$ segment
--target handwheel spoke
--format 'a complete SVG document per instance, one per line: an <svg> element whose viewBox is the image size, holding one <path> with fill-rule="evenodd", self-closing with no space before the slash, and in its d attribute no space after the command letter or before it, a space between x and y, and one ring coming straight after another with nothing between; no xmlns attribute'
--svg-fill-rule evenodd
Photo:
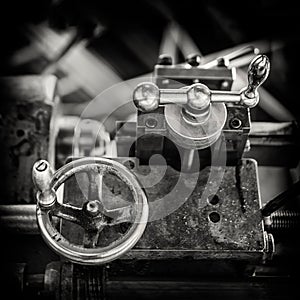
<svg viewBox="0 0 300 300"><path fill-rule="evenodd" d="M96 199L102 202L103 186L103 172L101 171L94 172L96 171L89 173L89 179L90 183L89 192L89 199Z"/></svg>
<svg viewBox="0 0 300 300"><path fill-rule="evenodd" d="M97 191L98 199L102 204L103 190L103 173L97 173L95 177L95 179L97 186Z"/></svg>
<svg viewBox="0 0 300 300"><path fill-rule="evenodd" d="M105 210L105 215L109 217L110 219L107 225L111 226L116 225L122 223L129 222L133 222L134 218L134 209L133 205L129 205L129 206L118 208L110 210Z"/></svg>
<svg viewBox="0 0 300 300"><path fill-rule="evenodd" d="M83 213L81 208L78 208L68 204L65 204L57 203L53 209L51 211L54 216L58 217L67 221L70 221L77 224L81 225L83 217Z"/></svg>
<svg viewBox="0 0 300 300"><path fill-rule="evenodd" d="M106 220L107 218L102 214L101 213L97 216L93 216L88 214L86 210L86 206L85 205L85 209L75 207L71 205L67 204L57 204L55 208L51 210L53 215L60 218L77 224L81 226L84 230L93 232L94 231L102 230L101 228L106 225L107 221Z"/></svg>
<svg viewBox="0 0 300 300"><path fill-rule="evenodd" d="M100 171L101 172L94 172L90 173L89 178L90 182L89 199L96 199L100 202L101 206L100 210L102 214L108 217L107 225L111 226L127 222L133 222L134 218L134 213L133 215L134 210L133 203L127 206L119 207L111 209L105 206L105 202L103 198L103 177L104 173Z"/></svg>

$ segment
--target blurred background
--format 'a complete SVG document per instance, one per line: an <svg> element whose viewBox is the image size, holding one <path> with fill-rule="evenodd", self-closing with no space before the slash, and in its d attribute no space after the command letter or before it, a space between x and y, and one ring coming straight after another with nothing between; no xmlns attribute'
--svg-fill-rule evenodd
<svg viewBox="0 0 300 300"><path fill-rule="evenodd" d="M240 1L234 0L220 1L214 0L182 1L160 0L104 1L80 0L33 0L21 1L11 0L1 5L0 16L1 45L0 50L0 76L9 76L35 74L54 74L58 79L58 88L61 99L60 113L75 118L81 115L90 102L100 94L98 106L92 106L87 117L101 122L113 111L105 128L112 134L115 127L115 121L128 119L135 111L134 106L121 106L130 100L134 86L145 77L149 77L160 54L168 54L172 56L174 64L184 62L187 56L193 53L200 54L202 64L248 45L256 47L263 53L267 54L271 62L271 72L269 78L260 91L260 105L251 110L252 121L294 121L300 119L300 112L298 104L300 37L298 28L300 15L296 1L262 0ZM269 199L287 187L287 170L261 167L260 172L262 199ZM232 89L238 90L246 85L246 69L254 55L234 59L230 64L237 67L237 78Z"/></svg>
<svg viewBox="0 0 300 300"><path fill-rule="evenodd" d="M300 118L297 106L299 70L300 65L298 55L300 49L299 22L299 11L295 1L263 0L242 1L230 0L226 1L206 0L193 1L149 0L118 1L66 0L33 0L21 1L11 0L1 5L1 44L0 67L2 76L27 74L55 74L59 79L59 89L62 101L63 113L70 115L80 115L87 103L101 92L117 83L151 73L160 53L169 53L177 63L184 61L186 56L192 53L200 53L203 57L203 63L244 45L253 44L270 57L272 69L271 74L265 85L267 93L263 96L261 106L254 111L252 118L260 120L275 120L284 121ZM238 66L247 65L249 61L236 62Z"/></svg>

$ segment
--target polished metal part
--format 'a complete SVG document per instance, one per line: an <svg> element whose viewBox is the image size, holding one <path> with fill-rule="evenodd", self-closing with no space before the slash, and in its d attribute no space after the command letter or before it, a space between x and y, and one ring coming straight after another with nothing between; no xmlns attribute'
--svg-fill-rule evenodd
<svg viewBox="0 0 300 300"><path fill-rule="evenodd" d="M186 149L190 149L199 150L206 148L212 145L219 137L225 124L227 116L227 111L224 103L214 103L210 106L208 118L207 116L203 122L197 120L193 122L188 121L184 114L180 106L176 105L170 105L165 107L165 117L171 139L177 144Z"/></svg>
<svg viewBox="0 0 300 300"><path fill-rule="evenodd" d="M96 158L84 158L73 161L60 168L51 178L45 176L37 185L40 190L37 195L38 200L37 211L37 219L41 234L45 241L55 252L76 263L88 265L103 264L109 262L118 258L131 249L138 241L144 232L148 218L148 206L147 199L138 181L133 173L120 163L109 159ZM102 195L102 191L98 191L99 199L95 200L89 200L80 208L67 204L60 204L54 197L54 203L45 205L45 200L39 196L48 191L56 192L61 185L72 176L83 172L92 172L103 175L107 173L111 174L117 177L128 186L132 194L134 202L132 205L112 210L107 210L101 201ZM59 232L53 224L50 216L54 216L80 225L85 231L84 238L82 246L72 243ZM124 222L130 222L132 227L121 237L107 246L103 247L97 247L97 243L102 229L106 226L112 226ZM37 177L36 173L42 163L40 161L35 164L33 175L35 179ZM102 182L98 183L99 189L102 188ZM45 170L50 169L48 164Z"/></svg>
<svg viewBox="0 0 300 300"><path fill-rule="evenodd" d="M42 192L48 190L49 186L51 180L53 175L53 171L50 166L48 162L45 160L38 160L34 165L32 171L32 176L35 186L38 190Z"/></svg>
<svg viewBox="0 0 300 300"><path fill-rule="evenodd" d="M38 160L34 165L32 169L32 178L35 186L38 191L37 194L37 198L38 204L42 206L43 207L49 207L55 204L56 199L56 195L54 191L50 188L50 183L52 179L53 173L54 173L49 163L45 160Z"/></svg>
<svg viewBox="0 0 300 300"><path fill-rule="evenodd" d="M264 55L259 55L253 59L253 60L249 66L248 73L248 86L240 91L241 92L231 91L211 90L203 84L197 83L191 86L178 89L159 89L154 83L142 83L137 86L133 94L133 99L134 103L139 110L143 112L150 112L158 108L159 105L174 104L183 105L195 102L189 101L189 97L188 95L196 90L202 90L201 96L198 97L198 103L206 102L219 102L239 104L251 108L257 105L259 100L259 95L257 90L268 77L270 69L270 63L268 57Z"/></svg>
<svg viewBox="0 0 300 300"><path fill-rule="evenodd" d="M241 104L245 105L251 108L252 107L256 106L258 104L259 100L258 88L264 83L268 76L270 71L270 63L268 57L264 55L260 55L255 58L250 64L248 70L248 85L245 90L242 91L242 95Z"/></svg>
<svg viewBox="0 0 300 300"><path fill-rule="evenodd" d="M160 94L159 88L154 84L150 82L146 83L142 83L137 86L134 91L133 95L133 99L134 103L141 111L146 112L152 111L158 108L159 104L159 100Z"/></svg>

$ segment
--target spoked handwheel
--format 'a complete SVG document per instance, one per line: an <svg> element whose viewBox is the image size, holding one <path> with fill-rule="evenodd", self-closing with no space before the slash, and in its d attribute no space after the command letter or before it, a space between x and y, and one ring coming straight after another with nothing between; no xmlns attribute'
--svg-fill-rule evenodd
<svg viewBox="0 0 300 300"><path fill-rule="evenodd" d="M138 241L144 232L148 218L148 205L146 196L137 179L133 173L120 163L106 158L82 158L68 163L53 174L48 162L44 160L37 161L33 167L33 179L38 190L37 197L37 220L42 235L46 243L57 253L73 262L88 265L102 264L107 263L120 257L134 246ZM84 172L88 174L93 173L97 187L97 197L83 203L81 208L68 204L58 203L56 192L61 185L73 175ZM132 195L133 203L127 206L115 209L107 210L103 204L102 188L103 176L109 174L118 178L128 187ZM60 218L80 225L84 231L82 245L75 244L65 237L60 232L53 223L53 217ZM107 226L111 226L125 222L130 223L130 227L125 234L115 240L108 245L100 248L97 244L98 240L101 239L101 231Z"/></svg>

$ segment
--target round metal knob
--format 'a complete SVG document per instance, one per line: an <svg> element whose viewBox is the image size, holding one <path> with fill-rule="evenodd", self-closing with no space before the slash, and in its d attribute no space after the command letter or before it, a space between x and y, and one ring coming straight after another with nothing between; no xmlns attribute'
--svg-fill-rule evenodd
<svg viewBox="0 0 300 300"><path fill-rule="evenodd" d="M258 88L264 83L268 76L270 71L270 62L267 56L265 55L258 55L250 64L248 70L248 85L243 91L241 104L244 104L250 108L256 106L259 101L259 99Z"/></svg>
<svg viewBox="0 0 300 300"><path fill-rule="evenodd" d="M199 83L191 86L189 88L187 92L187 104L188 108L189 108L196 111L205 109L209 107L211 100L211 92L209 88L205 85Z"/></svg>
<svg viewBox="0 0 300 300"><path fill-rule="evenodd" d="M138 85L135 89L133 93L133 101L135 105L140 111L145 112L150 112L158 108L159 104L159 98L160 94L159 89L156 85L150 82L146 83L142 83Z"/></svg>

